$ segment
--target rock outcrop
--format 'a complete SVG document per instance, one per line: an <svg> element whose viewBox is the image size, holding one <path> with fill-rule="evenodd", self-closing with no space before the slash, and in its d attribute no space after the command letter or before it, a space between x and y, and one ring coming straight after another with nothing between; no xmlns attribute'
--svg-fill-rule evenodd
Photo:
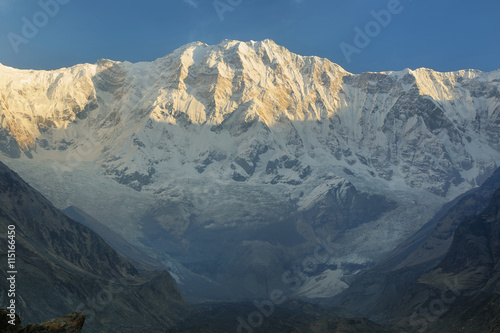
<svg viewBox="0 0 500 333"><path fill-rule="evenodd" d="M15 325L12 325L7 322L11 319L7 315L8 313L6 309L0 309L0 332L7 333L77 333L81 333L85 319L85 313L78 313L74 312L60 318L53 319L43 323L33 325L29 324L23 329L19 316L15 315Z"/></svg>
<svg viewBox="0 0 500 333"><path fill-rule="evenodd" d="M250 256L261 266L253 270L261 277L246 276L255 286L244 297L257 295L264 289L262 272L272 270L276 281L285 269L271 260L261 264L259 248L271 249L268 258L284 258L288 266L310 255L318 244L316 238L336 237L335 261L346 267L370 266L427 222L442 204L483 182L500 165L500 70L487 73L475 70L441 73L425 68L392 72L352 74L327 59L297 55L269 40L245 42L226 40L216 45L190 43L153 62L132 63L107 60L51 71L27 71L0 66L0 148L6 163L45 195L60 209L75 205L95 218L130 243L151 249L157 256L169 255L172 260L168 266L183 265L189 270L223 286L234 285L246 273L237 264ZM295 248L283 242L262 235L269 230L278 235L293 234ZM354 204L347 214L336 213L350 202ZM377 209L372 213L365 208L364 201ZM344 185L331 191L326 187L337 183ZM236 271L237 281L232 281L228 272ZM212 252L214 243L220 244L220 249ZM237 265L223 267L229 261Z"/></svg>

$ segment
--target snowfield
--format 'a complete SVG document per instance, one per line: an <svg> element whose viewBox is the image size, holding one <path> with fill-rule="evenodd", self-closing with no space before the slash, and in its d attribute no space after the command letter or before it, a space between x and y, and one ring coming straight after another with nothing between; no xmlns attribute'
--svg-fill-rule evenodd
<svg viewBox="0 0 500 333"><path fill-rule="evenodd" d="M0 65L0 159L61 209L71 205L83 209L136 246L146 248L163 258L168 257L169 267L176 267L175 277L180 283L188 271L220 284L246 281L245 296L261 294L265 281L280 286L282 272L314 251L317 236L333 236L336 250L331 260L369 266L414 232L446 202L485 180L500 162L500 71L485 73L473 69L443 74L429 69L406 70L395 72L352 74L326 59L296 55L267 39L261 42L224 41L217 45L190 43L151 63L132 63L107 60L51 71L19 70ZM317 273L296 293L301 297L319 298L334 295L347 286L342 277L356 273L339 265ZM259 244L270 251L268 260L260 260Z"/></svg>

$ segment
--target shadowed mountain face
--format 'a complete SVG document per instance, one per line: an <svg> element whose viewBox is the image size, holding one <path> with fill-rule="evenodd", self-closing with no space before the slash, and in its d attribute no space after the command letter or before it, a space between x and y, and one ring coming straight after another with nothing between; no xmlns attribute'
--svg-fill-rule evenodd
<svg viewBox="0 0 500 333"><path fill-rule="evenodd" d="M327 308L295 301L269 305L269 301L257 301L253 303L210 304L194 307L188 313L170 276L165 272L138 271L127 260L116 253L98 236L88 228L73 221L53 207L48 201L4 165L0 163L0 219L2 231L10 225L16 225L16 256L18 313L27 318L26 322L43 321L73 307L87 312L86 332L229 332L320 332L384 333L401 332L396 326L380 325L365 319L359 319L347 309ZM424 330L428 332L498 332L500 328L498 316L500 285L500 188L491 197L489 205L480 213L465 219L457 226L451 246L436 268L423 275L416 276L413 285L406 287L401 297L385 294L386 300L397 306L389 309L397 326L406 328L409 333ZM495 183L495 175L477 191L458 200L459 205L486 194ZM456 205L448 209L448 214L458 211ZM397 285L399 276L395 274L391 278ZM6 303L6 294L2 293L2 302ZM446 307L435 307L441 303Z"/></svg>
<svg viewBox="0 0 500 333"><path fill-rule="evenodd" d="M96 233L101 237L119 253L123 255L133 262L135 267L143 267L147 269L161 269L165 267L157 260L151 258L149 254L140 250L129 243L119 235L85 212L78 208L73 206L69 206L61 211L74 220L86 226Z"/></svg>
<svg viewBox="0 0 500 333"><path fill-rule="evenodd" d="M328 267L338 266L335 276L325 270L316 272L300 296L314 298L339 292L356 272L372 265L426 223L443 203L483 182L496 168L500 159L500 71L485 73L473 69L442 74L429 69L377 73L351 74L326 59L296 55L270 40L243 42L227 40L215 45L192 42L153 62L133 63L105 60L52 71L26 71L0 66L0 149L7 164L61 209L75 205L92 216L129 243L150 251L170 267L178 267L178 281L185 281L194 274L228 291L209 296L224 300L260 296L266 289L265 280L279 284L284 271L312 254L320 239L330 238L336 244Z"/></svg>
<svg viewBox="0 0 500 333"><path fill-rule="evenodd" d="M341 309L333 309L305 303L298 301L291 301L277 306L270 306L264 302L257 302L261 310L251 303L230 304L226 303L199 305L193 308L188 317L183 321L179 322L177 326L168 331L168 333L225 333L229 332L246 333L275 333L279 332L300 333L329 333L333 332L340 333L399 333L396 329L388 325L380 325L363 318L356 318Z"/></svg>
<svg viewBox="0 0 500 333"><path fill-rule="evenodd" d="M445 196L454 186L480 183L495 165L500 150L498 129L500 116L498 81L500 72L483 73L474 69L442 74L429 69L406 70L395 72L352 74L326 59L296 55L270 40L245 42L226 40L217 45L208 45L198 42L190 43L153 62L136 64L106 60L53 71L23 71L0 66L0 80L1 150L12 157L28 154L34 156L45 151L60 152L53 157L66 157L61 152L71 153L70 164L79 160L98 160L103 171L118 181L139 190L157 182L156 176L165 175L165 170L176 173L183 166L196 174L217 175L217 179L259 183L297 185L308 180L318 164L324 167L329 163L348 168L363 178L368 176L387 181L395 180Z"/></svg>
<svg viewBox="0 0 500 333"><path fill-rule="evenodd" d="M71 308L86 312L87 318L83 332L229 332L248 329L255 327L262 332L329 332L333 329L339 332L394 333L390 327L379 325L364 319L349 318L345 319L340 316L349 315L341 309L330 309L294 301L270 308L264 301L261 310L267 314L262 324L249 326L248 319L240 320L245 314L256 312L255 304L247 303L208 304L192 308L189 312L183 303L171 277L165 272L139 271L126 259L116 252L91 230L69 218L57 210L42 196L0 162L0 230L5 231L13 224L16 230L17 312L27 324L46 320ZM84 219L95 227L97 222L80 210L73 208L67 212ZM53 328L60 323L55 320L25 328L37 332L49 326ZM0 296L3 304L9 303L4 291ZM71 326L69 332L74 329L73 322L64 324ZM120 239L115 241L127 248ZM0 256L7 255L2 248ZM112 238L117 235L105 233Z"/></svg>
<svg viewBox="0 0 500 333"><path fill-rule="evenodd" d="M162 327L168 327L182 315L183 303L171 277L167 272L139 271L126 259L116 252L91 230L71 219L59 211L46 199L0 162L0 230L6 234L9 225L15 226L16 254L16 298L17 312L23 319L25 323L41 322L74 311L83 311L87 313L86 332L138 331L149 332ZM1 304L8 304L9 300L7 293L2 287L0 298ZM3 245L0 249L0 256L6 258L7 247ZM6 271L2 270L0 274L2 280L6 281ZM136 327L138 322L146 323L150 326Z"/></svg>
<svg viewBox="0 0 500 333"><path fill-rule="evenodd" d="M479 187L471 190L447 204L426 224L417 232L395 249L375 266L357 278L345 292L337 297L335 304L349 308L375 320L388 320L392 311L399 307L393 300L401 298L406 289L414 285L420 276L436 266L445 256L450 256L451 247L455 232L463 220L468 216L480 214L489 204L495 191L500 187L500 168ZM467 252L470 246L464 246L463 251ZM456 269L464 268L457 264Z"/></svg>
<svg viewBox="0 0 500 333"><path fill-rule="evenodd" d="M414 328L428 328L430 332L500 332L500 320L498 315L500 308L500 187L493 195L489 204L481 213L467 217L462 221L456 230L452 243L447 253L435 268L419 277L416 284L406 290L401 300L393 312L396 318L406 318L401 323L409 323Z"/></svg>
<svg viewBox="0 0 500 333"><path fill-rule="evenodd" d="M497 304L496 227L484 221L495 220L493 207L482 221L464 220L485 210L500 181L500 171L494 172L500 160L500 71L485 73L475 70L441 73L426 69L352 75L326 59L296 55L268 40L248 43L226 40L217 45L191 43L154 62L133 64L106 60L53 71L26 71L0 66L0 150L5 161L60 208L78 206L66 212L95 229L144 269L161 260L192 301L267 298L270 290L281 287L287 297L328 298L348 287L361 271L380 263L353 283L336 302L371 319L399 322L416 329L407 319L431 326L412 314L433 304L438 294L454 304L442 317L454 316L468 309L493 313ZM223 317L232 306L202 309L174 328L174 323L182 314L182 302L168 272L140 271L109 247L96 234L57 211L51 204L2 165L1 228L14 223L18 228L20 268L25 277L19 277L20 312L37 322L68 312L89 309L91 322L112 329L120 318L121 331L145 329L133 326L146 320L152 328L189 329L191 324L211 326L201 317L215 312ZM325 330L342 330L347 322L323 316L302 317L291 310L266 322L270 331L285 329L288 320L307 331L312 323ZM349 324L365 330L385 330L365 320ZM457 289L458 278L465 280L463 292ZM152 254L154 260L141 258L142 253ZM469 191L493 174L479 189ZM442 204L458 196L441 211ZM322 253L321 262L312 256ZM472 244L470 253L462 247Z"/></svg>
<svg viewBox="0 0 500 333"><path fill-rule="evenodd" d="M359 277L333 303L378 321L390 321L400 326L406 327L409 332L500 332L499 308L500 284L500 170L497 170L482 186L458 198L418 232L383 261ZM429 233L430 224L434 226L434 230Z"/></svg>
<svg viewBox="0 0 500 333"><path fill-rule="evenodd" d="M445 327L463 327L460 331L477 332L500 332L500 197L500 188L494 195L488 207L480 214L466 218L456 230L453 241L447 254L435 269L422 277L419 281L424 284L432 280L432 286L436 286L441 281L457 281L459 296L456 306L452 304L450 312L445 314L441 320L430 326L430 332L446 332Z"/></svg>
<svg viewBox="0 0 500 333"><path fill-rule="evenodd" d="M453 241L446 255L437 267L442 274L457 277L467 288L463 292L471 293L480 291L489 292L500 293L500 188L494 194L488 207L478 215L467 217L460 225L457 229L454 235Z"/></svg>

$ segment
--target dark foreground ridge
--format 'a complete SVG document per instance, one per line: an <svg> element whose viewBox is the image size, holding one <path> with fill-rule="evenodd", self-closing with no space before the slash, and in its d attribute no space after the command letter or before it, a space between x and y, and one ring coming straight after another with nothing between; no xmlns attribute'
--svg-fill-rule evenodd
<svg viewBox="0 0 500 333"><path fill-rule="evenodd" d="M83 327L85 319L85 313L81 313L73 312L63 317L50 320L43 323L31 325L30 324L23 328L19 316L15 315L15 325L9 324L10 319L8 311L5 309L0 309L0 332L5 333L43 333L47 332L56 333L80 333Z"/></svg>
<svg viewBox="0 0 500 333"><path fill-rule="evenodd" d="M279 332L296 333L381 333L400 333L400 331L388 325L381 325L364 318L356 318L342 309L338 308L328 308L315 304L306 303L298 300L294 300L283 303L278 307L271 307L263 301L258 305L263 313L256 312L256 303L225 303L203 304L193 306L187 318L166 332L169 333L275 333Z"/></svg>
<svg viewBox="0 0 500 333"><path fill-rule="evenodd" d="M75 311L86 313L85 331L89 333L134 332L161 332L170 327L178 320L183 317L185 305L172 277L165 271L159 271L136 268L129 260L118 253L93 231L71 219L56 208L45 198L4 165L0 162L0 231L15 229L15 268L18 272L15 282L15 299L5 293L0 293L0 306L7 307L14 299L15 311L25 322L38 323ZM9 277L5 270L0 270L0 279L6 282ZM0 257L7 258L7 246L1 246Z"/></svg>

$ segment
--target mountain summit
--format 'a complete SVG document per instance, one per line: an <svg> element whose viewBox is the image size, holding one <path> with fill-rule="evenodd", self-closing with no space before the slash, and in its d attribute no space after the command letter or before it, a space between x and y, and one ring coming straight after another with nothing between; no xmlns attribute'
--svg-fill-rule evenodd
<svg viewBox="0 0 500 333"><path fill-rule="evenodd" d="M443 74L429 69L406 70L395 72L352 74L326 59L297 55L269 40L244 42L226 40L216 45L192 42L153 62L133 63L106 60L52 71L18 70L0 66L0 148L6 163L30 182L60 208L76 205L137 246L152 248L160 255L167 255L170 268L177 259L190 271L214 279L240 274L254 276L253 292L260 288L267 275L279 276L285 268L281 262L291 263L314 250L318 237L332 236L338 246L330 267L364 267L391 249L427 221L442 203L482 183L496 168L500 159L500 71L485 73L473 69ZM361 214L357 207L370 207L369 214ZM243 257L250 263L247 268L238 264ZM214 242L222 244L219 250L212 251ZM354 273L357 269L346 269L342 274Z"/></svg>
<svg viewBox="0 0 500 333"><path fill-rule="evenodd" d="M401 181L412 187L428 189L440 195L446 195L451 187L476 185L493 169L499 149L499 72L484 73L472 70L449 73L440 73L425 69L353 75L326 59L296 55L270 40L248 43L227 40L212 46L198 42L190 43L151 63L124 63L107 60L53 71L29 71L2 67L0 79L2 130L2 151L14 157L42 150L72 149L86 139L104 143L91 156L103 163L108 173L137 188L148 184L156 170L187 164L199 173L208 168L218 172L224 178L300 181L299 175L281 175L279 168L275 177L255 172L257 164L265 165L285 155L304 156L301 171L314 162L322 164L327 159L333 164L386 180ZM266 153L271 156L258 162L254 160Z"/></svg>

